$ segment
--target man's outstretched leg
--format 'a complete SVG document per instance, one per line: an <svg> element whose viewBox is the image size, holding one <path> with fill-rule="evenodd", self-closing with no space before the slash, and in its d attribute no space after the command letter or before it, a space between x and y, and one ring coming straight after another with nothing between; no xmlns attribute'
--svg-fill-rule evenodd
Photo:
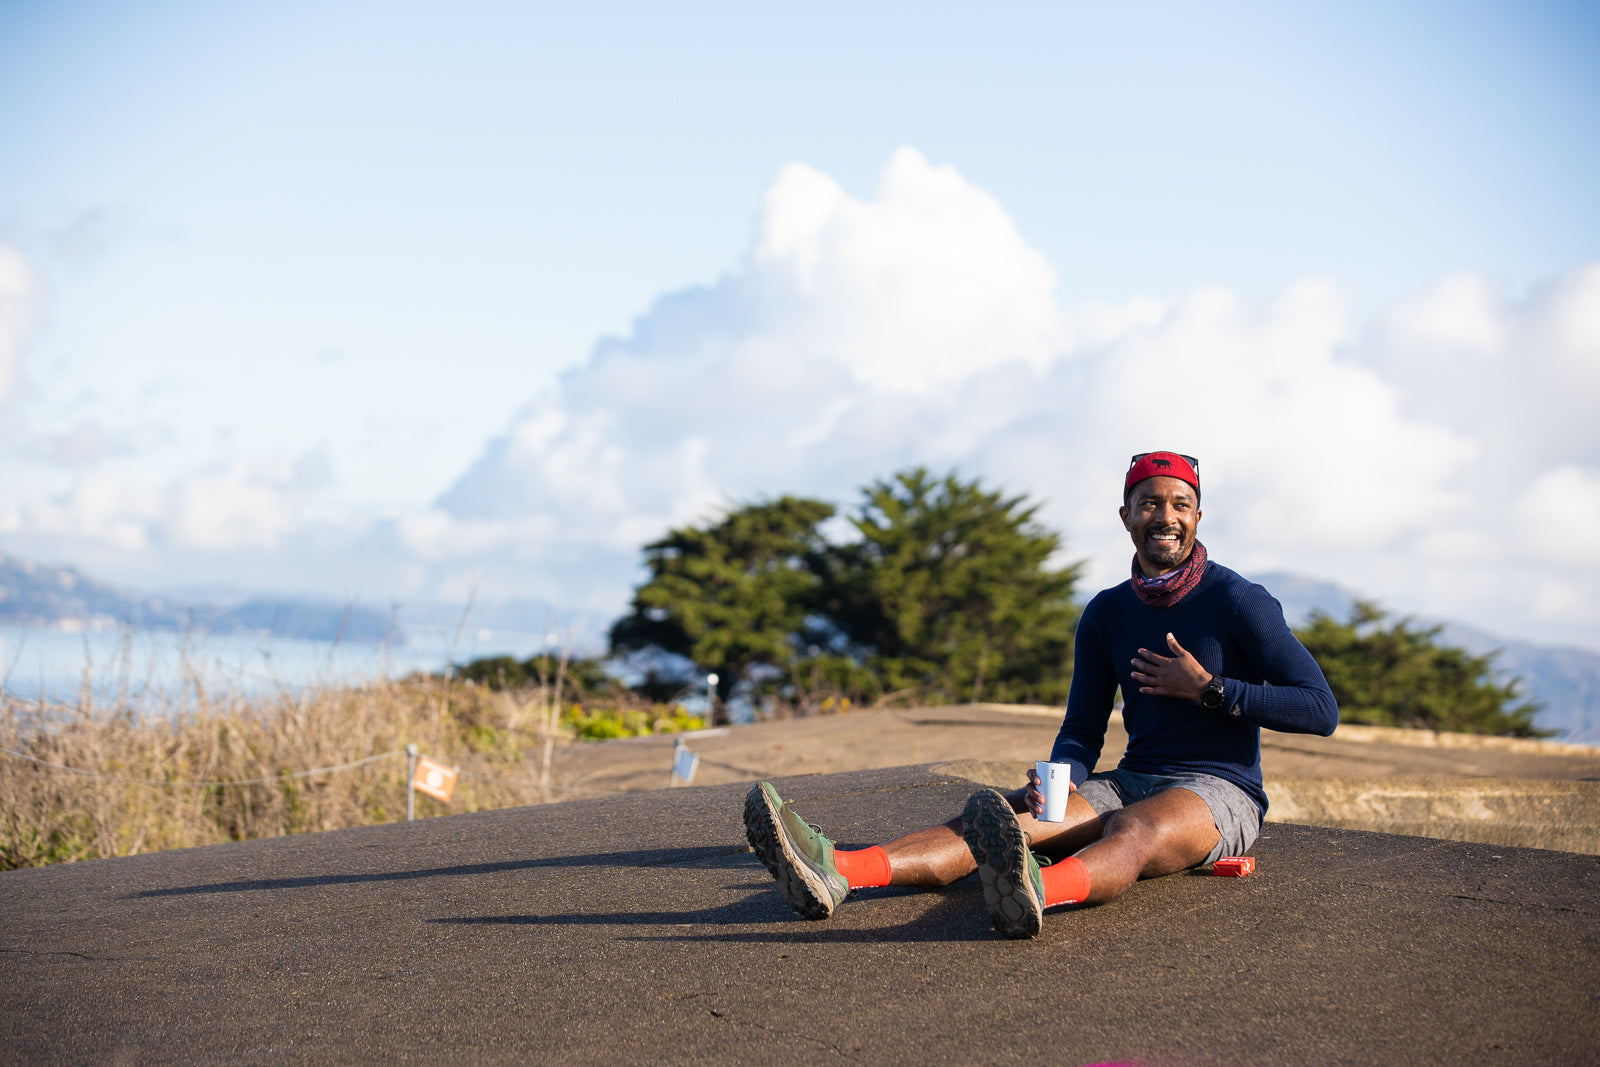
<svg viewBox="0 0 1600 1067"><path fill-rule="evenodd" d="M979 870L994 927L1014 938L1037 936L1041 929L1043 909L1065 903L1104 903L1121 895L1139 879L1169 874L1203 864L1221 838L1211 809L1201 797L1187 788L1170 787L1105 815L1096 841L1042 870L1030 848L1043 842L1030 841L1009 799L992 789L980 790L970 798L963 816L963 835Z"/></svg>

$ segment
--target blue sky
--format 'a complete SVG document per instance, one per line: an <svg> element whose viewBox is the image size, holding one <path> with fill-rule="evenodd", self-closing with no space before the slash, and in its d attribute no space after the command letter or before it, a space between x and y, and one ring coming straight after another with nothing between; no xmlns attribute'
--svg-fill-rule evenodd
<svg viewBox="0 0 1600 1067"><path fill-rule="evenodd" d="M0 438L0 552L78 563L131 585L295 589L386 599L450 597L469 585L604 612L627 594L636 540L730 499L795 489L841 498L902 462L952 464L1050 500L1049 516L1108 581L1124 567L1118 529L1086 472L1114 480L1119 455L1165 434L1212 447L1216 534L1233 559L1345 580L1406 610L1448 613L1520 635L1600 646L1588 586L1536 590L1542 574L1583 565L1547 528L1529 488L1546 475L1600 488L1600 446L1582 425L1595 412L1591 266L1600 258L1600 12L1580 4L1460 4L821 6L781 13L730 5L28 3L0 8ZM1318 471L1351 451L1346 433L1362 438L1332 506L1304 499L1282 473L1256 472L1263 453L1303 454ZM993 277L1017 283L912 346L917 328ZM822 264L820 289L771 273L797 255ZM1392 473L1419 448L1444 450L1412 486ZM834 421L785 424L784 389ZM1183 382L1199 374L1218 387L1197 412ZM771 252L785 218L810 235ZM935 374L917 361L957 335ZM795 378L740 375L781 360ZM817 304L800 315L771 311L777 298ZM1003 353L985 342L1023 321Z"/></svg>

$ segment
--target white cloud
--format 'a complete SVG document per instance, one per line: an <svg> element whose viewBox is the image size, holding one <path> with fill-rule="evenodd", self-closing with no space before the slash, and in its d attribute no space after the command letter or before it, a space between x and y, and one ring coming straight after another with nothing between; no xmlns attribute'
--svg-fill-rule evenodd
<svg viewBox="0 0 1600 1067"><path fill-rule="evenodd" d="M0 405L8 398L25 341L32 326L34 294L34 283L32 273L20 253L4 244L0 244Z"/></svg>
<svg viewBox="0 0 1600 1067"><path fill-rule="evenodd" d="M174 488L165 516L168 532L178 547L205 551L273 547L293 523L297 495L281 477L250 470L245 464L235 463L222 472L186 478Z"/></svg>
<svg viewBox="0 0 1600 1067"><path fill-rule="evenodd" d="M829 178L801 165L784 168L769 191L752 251L738 269L713 287L667 296L639 322L632 338L600 346L591 361L518 419L439 503L458 518L544 517L549 529L528 551L532 557L564 556L582 545L629 552L670 524L693 521L732 495L845 489L889 464L912 461L928 444L930 427L880 440L897 420L943 410L979 374L1037 374L1065 353L1065 323L1053 300L1054 275L1047 263L1025 243L997 203L950 169L934 167L904 148L890 159L873 202L852 200ZM951 423L944 451L956 459L984 435L967 414Z"/></svg>
<svg viewBox="0 0 1600 1067"><path fill-rule="evenodd" d="M1403 391L1408 411L1464 432L1484 444L1484 461L1495 474L1539 471L1577 456L1593 463L1600 449L1600 263L1596 262L1553 281L1520 300L1509 300L1486 278L1466 274L1445 279L1428 292L1383 314L1362 346L1361 356Z"/></svg>
<svg viewBox="0 0 1600 1067"><path fill-rule="evenodd" d="M69 491L12 506L0 523L6 533L68 546L76 542L135 554L155 549L208 553L274 549L297 527L306 495L327 481L326 461L318 452L297 459L277 458L250 463L238 461L222 469L195 473L165 485L151 486L137 483L125 465L99 465L78 478Z"/></svg>
<svg viewBox="0 0 1600 1067"><path fill-rule="evenodd" d="M780 173L767 194L763 221L742 280L756 287L766 307L783 313L783 351L830 359L849 371L853 381L876 391L922 394L965 380L976 372L1018 361L1040 370L1061 352L1060 319L1054 303L1055 274L1044 258L1027 245L999 204L948 167L933 167L914 150L902 148L893 155L881 175L876 198L868 204L850 199L831 179L807 167L792 164Z"/></svg>
<svg viewBox="0 0 1600 1067"><path fill-rule="evenodd" d="M113 468L98 468L81 477L68 494L24 504L14 525L19 531L52 539L93 541L126 552L143 551L151 546L151 527L158 521L163 509L161 494L130 485L124 471Z"/></svg>
<svg viewBox="0 0 1600 1067"><path fill-rule="evenodd" d="M1536 562L1549 565L1553 573L1577 568L1587 551L1586 543L1593 531L1600 530L1600 470L1563 464L1542 474L1530 484L1517 502L1514 515L1519 535Z"/></svg>
<svg viewBox="0 0 1600 1067"><path fill-rule="evenodd" d="M1564 587L1580 591L1557 607L1537 589L1549 546L1528 537L1515 515L1529 483L1562 462L1586 479L1600 468L1600 264L1578 271L1519 301L1473 274L1453 277L1355 331L1337 283L1305 280L1260 306L1217 287L1166 300L1142 297L1117 305L1062 307L1050 265L1024 241L1001 206L955 172L902 148L888 161L872 200L852 199L832 179L799 164L782 170L769 189L749 255L716 285L664 296L623 340L607 342L511 424L428 515L407 519L403 540L426 558L501 557L508 567L542 569L574 606L621 606L642 542L731 500L794 491L850 502L863 482L912 463L957 467L1048 501L1042 517L1067 534L1070 554L1093 556L1096 581L1120 578L1129 552L1114 513L1121 472L1130 453L1167 446L1202 456L1207 539L1241 569L1283 567L1344 581L1407 610L1446 613L1505 630L1600 643L1600 579L1563 574Z"/></svg>
<svg viewBox="0 0 1600 1067"><path fill-rule="evenodd" d="M1419 356L1432 354L1489 360L1495 357L1506 342L1504 310L1491 280L1480 275L1463 273L1446 278L1418 297L1404 302L1385 316L1385 324L1397 349Z"/></svg>

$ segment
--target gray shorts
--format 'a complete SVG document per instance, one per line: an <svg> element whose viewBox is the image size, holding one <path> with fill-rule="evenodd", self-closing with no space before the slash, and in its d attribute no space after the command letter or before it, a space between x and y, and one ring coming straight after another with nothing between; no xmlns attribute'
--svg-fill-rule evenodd
<svg viewBox="0 0 1600 1067"><path fill-rule="evenodd" d="M1244 855L1255 842L1261 829L1263 812L1251 797L1232 782L1196 771L1164 776L1120 769L1090 774L1077 791L1101 817L1169 788L1181 787L1195 793L1208 805L1221 838L1203 863L1208 865L1225 856Z"/></svg>

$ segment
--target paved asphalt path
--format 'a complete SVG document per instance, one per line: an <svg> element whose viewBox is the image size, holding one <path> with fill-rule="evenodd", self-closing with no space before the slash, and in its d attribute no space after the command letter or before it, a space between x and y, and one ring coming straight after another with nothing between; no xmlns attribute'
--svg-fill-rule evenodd
<svg viewBox="0 0 1600 1067"><path fill-rule="evenodd" d="M1260 872L1244 881L1192 873L1145 883L1108 907L1051 912L1038 942L1008 942L990 932L975 878L937 893L865 890L827 923L796 919L741 839L742 786L730 784L558 804L0 874L0 1063L230 1062L813 1063L1471 1064L1600 1062L1600 857L1274 824L1255 849ZM798 810L846 843L869 843L956 813L972 786L921 766L779 780Z"/></svg>

